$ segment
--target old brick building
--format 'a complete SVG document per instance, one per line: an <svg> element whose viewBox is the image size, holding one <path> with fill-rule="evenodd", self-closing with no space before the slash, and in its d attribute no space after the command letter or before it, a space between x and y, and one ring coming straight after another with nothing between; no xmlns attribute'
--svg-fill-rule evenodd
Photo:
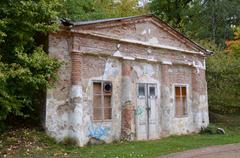
<svg viewBox="0 0 240 158"><path fill-rule="evenodd" d="M157 18L151 15L145 15L143 16L111 19L83 22L77 22L69 26L62 26L58 32L49 34L49 54L66 62L59 71L60 78L55 88L48 90L47 94L46 117L45 123L47 132L58 140L62 140L69 137L75 138L80 146L87 144L90 139L102 140L108 142L121 139L132 140L139 140L156 139L173 134L185 134L199 131L200 128L209 124L208 111L207 86L205 78L205 58L209 52L184 36Z"/></svg>

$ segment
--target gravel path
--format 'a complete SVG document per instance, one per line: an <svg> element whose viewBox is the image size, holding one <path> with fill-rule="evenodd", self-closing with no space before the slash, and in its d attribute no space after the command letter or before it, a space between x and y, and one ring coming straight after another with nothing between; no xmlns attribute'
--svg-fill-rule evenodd
<svg viewBox="0 0 240 158"><path fill-rule="evenodd" d="M176 153L160 157L158 158L240 158L240 144L229 144L227 145L220 145L208 147L191 150L190 150L183 152Z"/></svg>

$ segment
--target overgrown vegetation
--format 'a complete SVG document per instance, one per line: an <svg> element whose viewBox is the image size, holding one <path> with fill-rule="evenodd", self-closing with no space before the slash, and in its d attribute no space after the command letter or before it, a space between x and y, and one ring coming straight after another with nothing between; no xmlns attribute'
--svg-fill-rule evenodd
<svg viewBox="0 0 240 158"><path fill-rule="evenodd" d="M50 23L50 20L57 18L58 12L56 11L60 4L57 0L50 1L42 0L35 1L31 0L12 0L10 1L1 1L0 4L0 68L0 126L2 125L4 120L8 117L16 116L27 117L32 114L35 107L43 102L44 98L37 97L41 94L39 93L44 93L46 87L50 87L57 78L56 71L62 63L56 59L50 58L45 51L48 32L56 30L59 26L54 23ZM33 115L31 119L35 119L39 115Z"/></svg>

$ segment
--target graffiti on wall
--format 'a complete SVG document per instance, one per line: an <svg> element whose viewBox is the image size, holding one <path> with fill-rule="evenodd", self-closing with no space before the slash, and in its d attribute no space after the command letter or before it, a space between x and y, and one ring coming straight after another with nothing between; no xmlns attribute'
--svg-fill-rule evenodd
<svg viewBox="0 0 240 158"><path fill-rule="evenodd" d="M89 137L93 137L97 139L103 139L101 138L105 137L109 134L110 130L110 128L106 127L105 128L102 124L100 125L94 126L92 123L89 127Z"/></svg>
<svg viewBox="0 0 240 158"><path fill-rule="evenodd" d="M137 106L136 110L135 111L135 115L139 116L143 115L144 111L144 108L141 106Z"/></svg>

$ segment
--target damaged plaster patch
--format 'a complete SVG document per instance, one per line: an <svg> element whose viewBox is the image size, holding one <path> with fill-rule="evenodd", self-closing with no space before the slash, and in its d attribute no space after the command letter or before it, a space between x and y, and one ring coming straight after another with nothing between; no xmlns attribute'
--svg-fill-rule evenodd
<svg viewBox="0 0 240 158"><path fill-rule="evenodd" d="M148 61L157 62L158 60L154 58L156 57L153 56L148 56L148 60L147 58Z"/></svg>
<svg viewBox="0 0 240 158"><path fill-rule="evenodd" d="M149 74L147 75L153 76L155 72L154 71L153 66L149 64L145 64L143 67L144 74Z"/></svg>
<svg viewBox="0 0 240 158"><path fill-rule="evenodd" d="M161 64L172 65L172 62L169 60L162 60L161 62L163 63Z"/></svg>
<svg viewBox="0 0 240 158"><path fill-rule="evenodd" d="M141 35L145 35L147 32L148 31L144 30L141 32Z"/></svg>
<svg viewBox="0 0 240 158"><path fill-rule="evenodd" d="M71 100L73 98L79 97L82 98L82 94L83 94L82 90L82 86L80 85L72 85L72 87L70 92L70 96Z"/></svg>
<svg viewBox="0 0 240 158"><path fill-rule="evenodd" d="M117 57L123 57L120 51L118 50L112 54L114 55L112 56Z"/></svg>
<svg viewBox="0 0 240 158"><path fill-rule="evenodd" d="M62 115L67 112L73 112L74 111L74 107L72 106L67 102L65 102L65 103L58 106L57 109L57 113L58 115Z"/></svg>
<svg viewBox="0 0 240 158"><path fill-rule="evenodd" d="M139 78L144 75L151 76L153 76L155 74L153 66L150 64L144 64L141 66L135 65L134 64L133 69L137 74L138 78Z"/></svg>
<svg viewBox="0 0 240 158"><path fill-rule="evenodd" d="M205 69L203 70L207 69L205 67L205 63L203 63L200 61L193 61L193 66L196 68L201 69Z"/></svg>
<svg viewBox="0 0 240 158"><path fill-rule="evenodd" d="M148 43L153 44L158 44L159 42L157 38L155 37L152 38L148 40Z"/></svg>
<svg viewBox="0 0 240 158"><path fill-rule="evenodd" d="M135 58L133 57L127 56L123 56L123 59L128 60L135 60Z"/></svg>
<svg viewBox="0 0 240 158"><path fill-rule="evenodd" d="M120 70L121 69L119 64L118 64L113 60L112 59L108 59L105 65L104 73L103 75L103 79L107 79L111 76L114 77L118 75Z"/></svg>
<svg viewBox="0 0 240 158"><path fill-rule="evenodd" d="M149 36L151 33L151 29L149 27L148 32Z"/></svg>

